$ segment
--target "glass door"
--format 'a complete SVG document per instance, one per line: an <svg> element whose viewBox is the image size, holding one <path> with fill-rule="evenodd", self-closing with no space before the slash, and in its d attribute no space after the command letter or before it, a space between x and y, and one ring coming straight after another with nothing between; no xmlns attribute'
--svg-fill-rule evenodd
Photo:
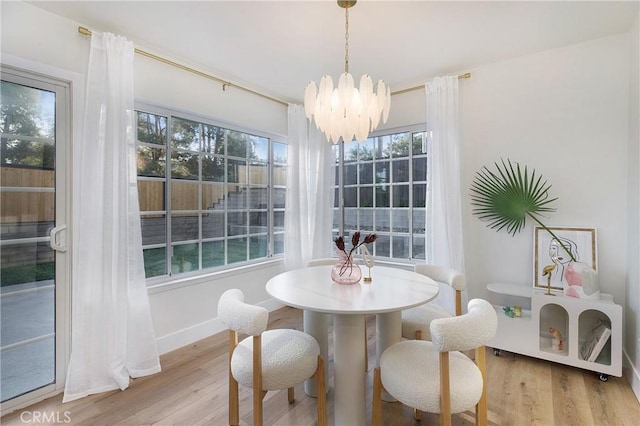
<svg viewBox="0 0 640 426"><path fill-rule="evenodd" d="M62 173L66 155L68 116L68 87L63 84L3 68L0 92L0 291L0 347L1 396L3 407L10 401L38 392L42 394L56 389L56 383L65 380L56 364L60 362L66 367L62 347L67 343L58 341L61 323L60 310L65 298L59 296L67 289L66 222L65 173Z"/></svg>

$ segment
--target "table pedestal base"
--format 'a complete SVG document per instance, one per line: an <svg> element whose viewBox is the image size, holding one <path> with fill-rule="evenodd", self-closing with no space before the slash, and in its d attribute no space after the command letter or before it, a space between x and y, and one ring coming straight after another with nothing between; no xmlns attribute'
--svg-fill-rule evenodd
<svg viewBox="0 0 640 426"><path fill-rule="evenodd" d="M335 426L354 426L365 425L366 415L366 380L364 371L365 367L365 355L363 349L365 344L364 333L364 315L335 314L334 319L334 398Z"/></svg>

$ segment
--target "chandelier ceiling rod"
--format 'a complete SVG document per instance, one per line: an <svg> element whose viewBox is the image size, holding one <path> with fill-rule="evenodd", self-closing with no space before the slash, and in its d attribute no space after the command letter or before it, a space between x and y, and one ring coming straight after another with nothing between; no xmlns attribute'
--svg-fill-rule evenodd
<svg viewBox="0 0 640 426"><path fill-rule="evenodd" d="M355 5L356 0L350 2L348 1L338 1L339 6L345 8L345 73L349 73L349 8Z"/></svg>

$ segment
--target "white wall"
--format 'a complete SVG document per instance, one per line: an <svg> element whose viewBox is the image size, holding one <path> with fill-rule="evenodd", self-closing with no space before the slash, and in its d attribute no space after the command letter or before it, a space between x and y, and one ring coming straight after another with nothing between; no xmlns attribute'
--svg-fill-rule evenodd
<svg viewBox="0 0 640 426"><path fill-rule="evenodd" d="M226 289L233 288L243 289L247 302L260 304L269 309L274 309L281 306L266 295L265 286L267 280L278 273L283 271L282 262L275 262L268 265L255 266L248 271L228 271L213 277L176 283L173 287L159 287L150 289L150 304L155 331L158 341L159 350L164 353L201 339L226 329L217 322L217 303L220 296Z"/></svg>
<svg viewBox="0 0 640 426"><path fill-rule="evenodd" d="M78 36L77 25L68 20L46 12L21 2L2 2L0 12L2 34L0 39L2 54L7 53L63 69L79 73L86 74L89 52L86 39Z"/></svg>
<svg viewBox="0 0 640 426"><path fill-rule="evenodd" d="M223 92L221 84L216 82L137 54L134 61L134 76L136 101L142 101L202 115L221 121L241 126L246 129L260 130L275 135L287 135L287 106L229 86ZM89 40L84 40L85 48L89 48Z"/></svg>
<svg viewBox="0 0 640 426"><path fill-rule="evenodd" d="M630 75L629 90L629 144L628 159L629 163L628 224L629 233L627 290L626 301L624 309L626 329L625 336L625 359L624 374L632 385L637 398L640 400L640 243L640 127L640 100L639 96L640 88L639 80L640 76L640 32L639 28L640 10L632 29L629 34L630 48L629 75Z"/></svg>
<svg viewBox="0 0 640 426"><path fill-rule="evenodd" d="M471 70L472 79L464 82L461 93L463 182L468 187L477 171L484 165L490 166L501 158L508 158L534 169L552 185L551 195L558 198L555 212L542 222L548 225L584 226L597 228L598 267L602 291L613 294L617 303L624 304L626 267L627 163L628 128L628 36L620 35L544 52ZM472 292L482 296L486 282L500 281L531 286L533 250L532 224L515 236L492 230L471 214L470 203L463 203L465 210L465 258Z"/></svg>

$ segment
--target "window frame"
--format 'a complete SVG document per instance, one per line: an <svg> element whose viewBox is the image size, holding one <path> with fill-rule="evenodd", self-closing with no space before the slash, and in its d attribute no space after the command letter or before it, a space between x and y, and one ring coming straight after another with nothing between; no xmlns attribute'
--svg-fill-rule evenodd
<svg viewBox="0 0 640 426"><path fill-rule="evenodd" d="M254 129L195 113L174 108L136 101L134 106L136 114L136 159L139 146L161 147L164 151L164 176L137 176L137 181L161 182L163 186L164 210L140 211L140 217L156 215L164 215L164 241L156 244L144 244L142 249L163 248L165 273L146 278L147 288L163 287L174 282L192 281L201 278L253 269L257 265L283 260L283 251L276 252L275 239L285 231L274 228L274 217L277 212L284 211L284 207L274 207L276 191L286 189L286 185L274 185L273 174L276 166L285 170L288 165L288 137ZM246 218L246 232L237 238L245 238L246 256L244 261L228 263L228 254L227 215L229 211L225 205L223 216L225 223L222 237L203 237L203 220L202 190L198 188L197 205L195 209L186 211L173 209L171 198L172 186L176 183L191 184L201 186L206 184L235 185L242 187L266 187L267 204L265 209L255 209L247 202L241 210ZM174 119L187 120L202 125L224 129L225 138L224 147L225 151L221 156L224 160L224 176L221 182L203 179L201 158L204 154L213 156L218 154L180 149L176 152L185 152L198 155L198 176L194 179L178 179L172 175L172 124ZM226 151L227 136L230 132L267 139L267 158L258 162L267 166L267 183L252 185L249 175L252 161L247 153L246 164L245 182L235 183L227 181L227 160L240 158L230 157ZM197 244L198 265L196 270L180 273L172 272L172 253L176 244L172 237L171 216L177 214L198 215L198 234L196 239L180 241L178 245ZM139 112L166 117L166 129L163 145L155 144L139 143L137 126ZM214 240L223 241L225 257L222 265L207 267L203 266L203 244ZM251 258L251 238L258 237L267 235L266 257ZM266 232L252 233L250 227L252 213L266 213L267 226ZM287 153L286 163L275 162L274 147L276 143L284 145Z"/></svg>
<svg viewBox="0 0 640 426"><path fill-rule="evenodd" d="M389 256L381 256L376 248L377 242L370 250L376 259L382 263L411 264L425 261L425 253L423 248L422 256L416 256L415 239L422 238L421 247L425 247L425 231L414 232L414 212L422 212L426 222L426 197L423 206L414 206L414 185L425 185L426 193L428 152L426 144L431 142L426 139L427 127L426 123L379 130L370 134L367 140L405 133L409 133L409 148L406 156L398 157L391 155L387 158L377 157L377 145L374 141L372 156L363 163L359 156L355 160L347 161L347 151L352 143L360 148L361 144L354 142L346 144L340 143L334 146L334 180L331 187L334 192L332 233L333 238L359 230L363 234L374 232L382 239L389 238L388 250ZM394 252L393 245L394 236L408 239L407 248L409 257L393 257ZM406 211L408 227L406 232L393 231L393 213ZM377 227L378 223L375 218L378 209L383 209L388 212L389 222L389 230L380 231ZM406 180L399 182L394 181L394 170L397 162L406 161L409 168L406 174ZM408 187L406 207L394 205L394 191L402 186ZM424 134L424 152L416 156L412 150L414 134ZM383 186L389 189L387 206L378 206L376 198L377 188ZM414 180L415 158L424 158L425 178ZM387 181L382 183L376 181L376 164L387 162L388 166L386 170ZM361 183L361 164L370 164L372 177L370 182ZM362 229L362 210L371 208L371 227ZM371 206L363 207L361 203L362 189L371 188ZM349 206L345 194L355 189L355 206ZM353 229L346 229L349 210L355 215L353 222L356 224ZM355 166L355 184L348 175L347 170L351 166Z"/></svg>

